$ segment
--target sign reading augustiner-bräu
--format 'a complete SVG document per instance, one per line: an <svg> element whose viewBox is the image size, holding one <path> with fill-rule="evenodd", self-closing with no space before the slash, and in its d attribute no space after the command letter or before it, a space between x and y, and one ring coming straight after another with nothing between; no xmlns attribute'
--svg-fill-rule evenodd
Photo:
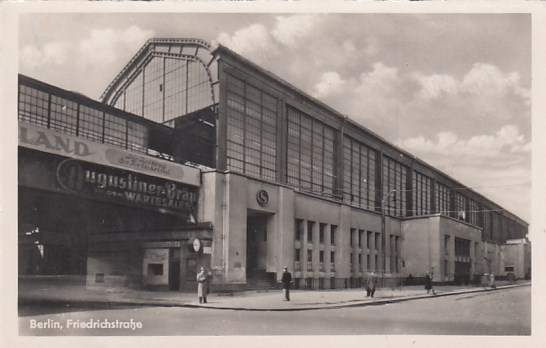
<svg viewBox="0 0 546 348"><path fill-rule="evenodd" d="M163 179L81 161L69 159L60 163L57 172L57 181L62 188L74 194L82 194L93 198L124 203L158 207L187 214L193 213L197 200L197 190L190 186Z"/></svg>

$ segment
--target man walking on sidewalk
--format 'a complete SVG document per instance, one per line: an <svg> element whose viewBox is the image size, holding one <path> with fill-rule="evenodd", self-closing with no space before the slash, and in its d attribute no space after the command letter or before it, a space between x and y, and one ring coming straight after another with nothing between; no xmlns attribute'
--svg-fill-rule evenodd
<svg viewBox="0 0 546 348"><path fill-rule="evenodd" d="M377 280L377 277L376 277L374 272L370 272L372 273L368 276L367 283L367 288L366 286L367 296L365 297L369 297L373 298L375 293Z"/></svg>
<svg viewBox="0 0 546 348"><path fill-rule="evenodd" d="M284 297L284 301L290 301L290 293L289 295L290 289L290 285L292 278L291 274L292 273L288 272L288 268L286 266L283 268L283 272L281 280L283 288Z"/></svg>
<svg viewBox="0 0 546 348"><path fill-rule="evenodd" d="M434 288L433 290L432 277L430 272L426 272L425 279L425 285L426 293L429 294L432 290L432 294L436 295Z"/></svg>

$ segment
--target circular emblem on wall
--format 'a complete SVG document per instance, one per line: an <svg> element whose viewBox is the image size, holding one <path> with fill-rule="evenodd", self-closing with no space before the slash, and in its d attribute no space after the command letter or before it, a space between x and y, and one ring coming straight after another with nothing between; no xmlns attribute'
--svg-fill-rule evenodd
<svg viewBox="0 0 546 348"><path fill-rule="evenodd" d="M84 181L84 172L80 164L76 161L71 159L67 159L62 161L57 168L56 174L59 185L64 189L72 193L76 193L81 192L83 187Z"/></svg>
<svg viewBox="0 0 546 348"><path fill-rule="evenodd" d="M257 192L257 201L259 205L264 207L268 205L269 201L269 196L266 190L261 190Z"/></svg>
<svg viewBox="0 0 546 348"><path fill-rule="evenodd" d="M202 242L197 238L190 238L188 241L188 249L191 251L198 253L202 250Z"/></svg>

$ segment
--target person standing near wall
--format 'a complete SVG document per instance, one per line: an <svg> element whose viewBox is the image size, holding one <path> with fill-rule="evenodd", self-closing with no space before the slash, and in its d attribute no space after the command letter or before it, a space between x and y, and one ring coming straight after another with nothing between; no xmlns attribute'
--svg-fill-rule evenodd
<svg viewBox="0 0 546 348"><path fill-rule="evenodd" d="M367 282L367 288L366 286L367 296L365 297L369 297L373 298L375 293L377 281L377 278L374 272L371 272L368 277Z"/></svg>
<svg viewBox="0 0 546 348"><path fill-rule="evenodd" d="M435 290L433 288L432 281L432 277L430 273L431 272L426 272L425 279L425 285L426 293L429 294L431 290L433 294L435 294Z"/></svg>
<svg viewBox="0 0 546 348"><path fill-rule="evenodd" d="M286 266L283 268L283 272L281 280L283 288L284 300L285 301L290 301L290 284L292 280L292 277L290 272L288 272L288 268Z"/></svg>
<svg viewBox="0 0 546 348"><path fill-rule="evenodd" d="M202 268L201 266L200 271L197 275L196 279L198 284L197 292L199 300L199 303L207 303L207 290L208 292L207 285L207 275L203 266Z"/></svg>

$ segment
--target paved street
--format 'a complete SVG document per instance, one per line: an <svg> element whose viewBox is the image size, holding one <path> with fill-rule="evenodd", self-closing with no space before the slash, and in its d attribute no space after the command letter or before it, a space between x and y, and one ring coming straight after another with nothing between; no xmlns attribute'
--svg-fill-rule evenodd
<svg viewBox="0 0 546 348"><path fill-rule="evenodd" d="M79 309L53 314L35 314L19 318L20 335L162 335L166 336L179 335L339 335L425 334L460 335L529 335L531 331L531 287L526 286L502 290L472 293L441 297L432 297L401 302L371 306L284 312L253 311L220 309L174 307L137 307L91 311ZM69 320L73 327L79 322L88 323L91 319L99 321L109 320L110 325L117 325L114 321L124 322L127 328L106 329L80 328L67 328ZM35 326L41 325L52 327L59 324L63 329L30 329L33 319ZM138 322L142 322L142 328L136 328Z"/></svg>

